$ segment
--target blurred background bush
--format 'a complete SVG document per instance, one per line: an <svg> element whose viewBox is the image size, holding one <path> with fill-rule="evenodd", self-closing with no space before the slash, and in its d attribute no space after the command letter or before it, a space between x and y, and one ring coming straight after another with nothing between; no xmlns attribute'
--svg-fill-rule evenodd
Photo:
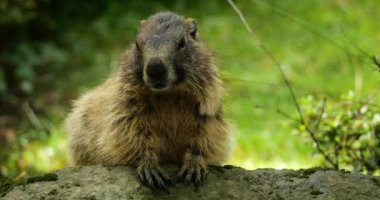
<svg viewBox="0 0 380 200"><path fill-rule="evenodd" d="M139 21L156 12L168 10L197 19L201 38L219 57L222 76L228 88L226 103L226 113L235 126L236 146L229 163L239 165L251 169L260 167L289 168L311 167L325 163L329 165L324 156L315 147L315 142L305 130L305 126L299 122L296 109L279 73L269 57L249 35L237 16L226 1L172 0L153 1L89 0L78 1L70 0L0 0L0 177L16 178L61 168L67 165L65 150L65 135L61 124L70 107L71 101L101 82L117 64L118 55L133 41L139 25ZM379 165L379 119L380 75L377 71L372 57L380 53L380 5L377 0L356 1L350 0L311 0L307 1L287 0L280 1L272 0L240 0L236 2L257 34L279 61L300 100L305 120L309 123L316 123L320 126L315 130L324 152L341 167L360 171L375 172ZM345 102L354 103L353 107L345 106ZM354 153L343 150L343 148L352 149ZM317 99L325 99L323 104ZM348 134L351 139L344 138Z"/></svg>

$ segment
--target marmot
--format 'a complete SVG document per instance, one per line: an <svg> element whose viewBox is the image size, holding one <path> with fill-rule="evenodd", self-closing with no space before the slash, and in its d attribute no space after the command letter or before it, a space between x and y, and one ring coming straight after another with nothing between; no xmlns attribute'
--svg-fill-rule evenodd
<svg viewBox="0 0 380 200"><path fill-rule="evenodd" d="M68 148L71 158L72 164L76 166L97 164L112 165L134 165L137 169L138 175L141 181L152 188L166 189L171 180L163 171L159 165L163 163L181 163L182 167L178 173L177 180L182 181L187 185L192 182L196 187L200 185L206 177L208 165L219 165L226 160L232 139L230 131L222 113L222 83L219 77L213 53L205 47L199 38L196 21L168 12L154 14L141 22L140 29L134 44L121 56L120 67L102 84L86 94L74 103L74 108L65 121L65 127L68 134Z"/></svg>

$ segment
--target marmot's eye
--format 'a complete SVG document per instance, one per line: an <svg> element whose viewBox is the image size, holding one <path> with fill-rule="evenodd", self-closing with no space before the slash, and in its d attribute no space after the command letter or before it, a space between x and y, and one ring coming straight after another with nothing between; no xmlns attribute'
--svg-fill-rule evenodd
<svg viewBox="0 0 380 200"><path fill-rule="evenodd" d="M184 48L186 46L186 42L184 37L182 37L178 44L177 50L178 49L179 50Z"/></svg>

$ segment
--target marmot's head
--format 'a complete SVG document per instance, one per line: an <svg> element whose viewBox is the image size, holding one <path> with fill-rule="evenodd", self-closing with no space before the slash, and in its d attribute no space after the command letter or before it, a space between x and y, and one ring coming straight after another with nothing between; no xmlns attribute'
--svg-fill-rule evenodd
<svg viewBox="0 0 380 200"><path fill-rule="evenodd" d="M141 22L140 32L137 36L134 49L135 49L136 67L137 75L142 82L154 91L160 91L167 90L183 82L194 81L189 79L199 79L200 69L211 62L211 54L202 44L199 40L197 34L197 25L195 20L182 17L168 12L163 13L158 13Z"/></svg>

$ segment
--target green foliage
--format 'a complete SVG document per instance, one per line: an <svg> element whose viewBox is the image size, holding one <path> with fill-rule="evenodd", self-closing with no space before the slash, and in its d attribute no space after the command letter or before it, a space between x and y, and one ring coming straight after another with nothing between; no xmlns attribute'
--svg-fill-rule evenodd
<svg viewBox="0 0 380 200"><path fill-rule="evenodd" d="M323 100L319 100L311 96L301 99L301 105L303 110L305 125L296 123L297 128L296 131L305 136L314 144L316 154L323 155L324 159L323 164L338 168L348 168L357 171L364 171L370 174L380 170L380 107L372 102L371 98L361 99L354 96L354 93L350 92L348 95L344 95L339 101Z"/></svg>
<svg viewBox="0 0 380 200"><path fill-rule="evenodd" d="M38 166L47 164L43 161L39 162L31 161L35 158L50 158L49 153L44 152L44 156L36 156L37 152L47 148L54 149L47 152L61 152L62 147L55 146L47 147L52 140L56 140L57 120L61 121L64 116L63 108L73 96L77 94L78 90L72 90L76 85L91 81L87 75L79 79L70 79L78 74L86 73L89 69L86 65L93 65L83 55L77 52L86 49L83 44L72 42L81 38L73 33L79 34L79 26L67 21L74 21L75 17L69 13L53 12L60 3L52 1L6 1L1 4L0 27L0 44L0 95L0 161L1 171L0 176L8 176L25 175L26 171L33 174L37 170L45 169ZM86 14L95 12L88 6L82 8L82 22L87 19ZM56 168L54 162L50 162L49 169ZM64 161L65 157L63 153L58 160ZM66 7L72 2L67 1ZM71 9L66 12L76 12ZM93 51L95 57L97 52ZM59 167L64 166L60 163ZM62 134L59 138L63 138Z"/></svg>

